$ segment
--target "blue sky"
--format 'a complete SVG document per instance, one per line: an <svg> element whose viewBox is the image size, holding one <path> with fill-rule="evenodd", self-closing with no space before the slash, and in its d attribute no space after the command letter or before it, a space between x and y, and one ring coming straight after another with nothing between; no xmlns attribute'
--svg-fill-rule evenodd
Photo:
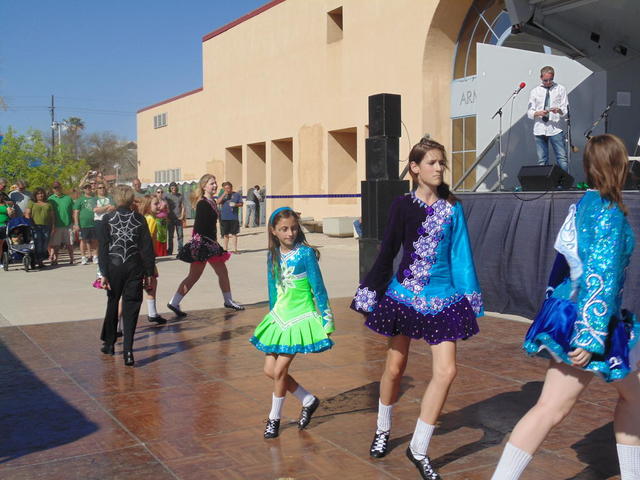
<svg viewBox="0 0 640 480"><path fill-rule="evenodd" d="M126 140L136 140L135 113L138 109L202 86L201 50L202 36L263 5L268 0L88 0L0 0L0 96L4 97L10 110L0 110L0 134L10 126L21 132L34 128L50 132L50 115L48 109L52 93L56 99L56 120L76 116L84 120L87 132L111 131Z"/></svg>

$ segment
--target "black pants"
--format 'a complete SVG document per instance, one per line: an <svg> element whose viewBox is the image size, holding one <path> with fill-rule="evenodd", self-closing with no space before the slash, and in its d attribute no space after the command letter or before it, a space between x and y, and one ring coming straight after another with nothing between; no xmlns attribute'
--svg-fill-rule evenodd
<svg viewBox="0 0 640 480"><path fill-rule="evenodd" d="M108 303L100 339L108 345L113 345L116 340L116 332L118 320L118 305L122 297L123 329L123 351L132 351L133 340L143 296L142 291L143 274L142 267L136 262L130 262L118 266L110 265L108 278L111 290L107 290Z"/></svg>
<svg viewBox="0 0 640 480"><path fill-rule="evenodd" d="M173 220L169 219L168 224L168 255L172 255L174 243L173 244L174 230L177 236L177 240L178 252L183 246L183 230L182 221L178 220Z"/></svg>

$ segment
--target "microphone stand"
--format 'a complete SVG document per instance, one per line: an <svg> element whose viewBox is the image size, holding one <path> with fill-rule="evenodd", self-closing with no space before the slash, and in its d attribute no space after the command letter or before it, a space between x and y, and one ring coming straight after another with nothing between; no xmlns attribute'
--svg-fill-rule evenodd
<svg viewBox="0 0 640 480"><path fill-rule="evenodd" d="M603 111L600 116L591 126L584 134L585 137L588 141L592 137L591 133L598 125L602 119L605 119L605 134L608 130L608 119L609 111L614 104L614 100L612 100Z"/></svg>
<svg viewBox="0 0 640 480"><path fill-rule="evenodd" d="M502 180L503 182L502 173L503 161L502 140L502 119L503 109L509 102L514 100L517 95L523 88L517 88L499 108L493 115L490 119L494 119L497 116L499 116L498 148L498 163L497 167L498 179L498 190L502 192Z"/></svg>

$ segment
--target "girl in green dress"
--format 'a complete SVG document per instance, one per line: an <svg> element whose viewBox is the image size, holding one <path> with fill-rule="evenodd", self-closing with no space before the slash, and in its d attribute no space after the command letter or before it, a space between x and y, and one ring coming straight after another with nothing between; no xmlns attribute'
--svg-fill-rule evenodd
<svg viewBox="0 0 640 480"><path fill-rule="evenodd" d="M326 290L318 264L319 252L308 245L299 223L299 216L287 206L274 211L269 220L269 251L267 264L270 311L256 329L250 341L257 348L266 353L264 370L266 375L274 381L272 407L264 434L265 439L278 437L282 408L287 390L292 393L302 402L302 409L298 423L299 430L305 428L319 404L319 399L304 389L288 372L296 353L313 353L325 351L334 345L329 336L335 328Z"/></svg>

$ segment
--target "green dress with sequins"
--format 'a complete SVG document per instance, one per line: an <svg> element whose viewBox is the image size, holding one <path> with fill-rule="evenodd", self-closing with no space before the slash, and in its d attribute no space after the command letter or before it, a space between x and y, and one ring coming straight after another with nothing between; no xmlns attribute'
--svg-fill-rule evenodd
<svg viewBox="0 0 640 480"><path fill-rule="evenodd" d="M268 259L268 278L270 310L256 329L250 341L257 348L265 353L288 354L321 352L332 347L334 342L328 337L335 329L327 294L314 250L306 245L298 245L295 249L281 256L279 278L275 280L271 266L271 258Z"/></svg>

